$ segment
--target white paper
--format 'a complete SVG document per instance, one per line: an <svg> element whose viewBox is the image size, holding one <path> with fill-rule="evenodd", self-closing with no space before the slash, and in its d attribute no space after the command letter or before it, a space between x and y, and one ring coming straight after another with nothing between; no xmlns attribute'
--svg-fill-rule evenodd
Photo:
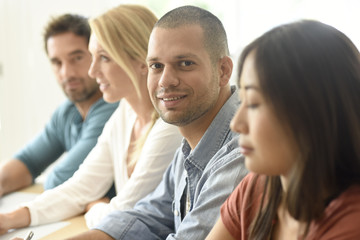
<svg viewBox="0 0 360 240"><path fill-rule="evenodd" d="M14 210L19 207L20 204L26 202L32 201L35 197L39 195L40 194L28 193L18 192L14 192L9 194L4 196L5 197L0 197L0 213L9 212Z"/></svg>
<svg viewBox="0 0 360 240"><path fill-rule="evenodd" d="M9 240L15 237L19 237L24 238L26 237L30 230L34 233L32 240L37 240L50 234L70 224L69 222L57 222L55 223L31 227L14 230L10 230L7 234L0 236L0 240ZM19 192L15 192L0 198L0 213L8 212L14 210L22 203L30 201L40 194L26 193Z"/></svg>
<svg viewBox="0 0 360 240"><path fill-rule="evenodd" d="M70 224L69 222L57 222L55 223L42 225L34 227L31 227L14 230L9 230L11 231L4 235L0 235L0 240L9 240L13 238L18 237L25 238L29 232L31 230L34 234L32 240L38 240Z"/></svg>

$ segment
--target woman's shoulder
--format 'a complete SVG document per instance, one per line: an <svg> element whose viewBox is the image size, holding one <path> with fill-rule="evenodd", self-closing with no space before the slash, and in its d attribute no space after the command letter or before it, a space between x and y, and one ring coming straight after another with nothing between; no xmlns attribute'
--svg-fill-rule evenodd
<svg viewBox="0 0 360 240"><path fill-rule="evenodd" d="M247 174L247 175L239 184L237 188L242 192L245 192L254 191L254 189L258 189L263 187L266 180L266 176L265 175L261 175L251 172Z"/></svg>
<svg viewBox="0 0 360 240"><path fill-rule="evenodd" d="M239 205L236 207L241 208L248 208L249 205L252 205L258 202L257 200L260 199L263 193L264 185L266 178L266 176L257 174L252 172L250 172L245 176L235 189L228 199L228 202L232 204Z"/></svg>
<svg viewBox="0 0 360 240"><path fill-rule="evenodd" d="M342 193L336 198L331 201L325 210L323 217L319 220L314 222L312 226L312 230L316 232L316 239L360 239L360 229L359 225L360 213L360 185L352 185Z"/></svg>
<svg viewBox="0 0 360 240"><path fill-rule="evenodd" d="M328 214L333 214L346 209L350 209L355 210L358 212L360 218L360 185L353 185L349 187L336 198L330 202L327 208L325 209L330 213Z"/></svg>

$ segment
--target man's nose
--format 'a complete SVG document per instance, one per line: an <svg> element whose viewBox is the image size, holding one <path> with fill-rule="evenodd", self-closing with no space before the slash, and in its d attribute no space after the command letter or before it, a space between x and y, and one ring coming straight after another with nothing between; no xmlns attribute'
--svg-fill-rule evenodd
<svg viewBox="0 0 360 240"><path fill-rule="evenodd" d="M72 64L68 63L63 63L62 67L61 65L60 73L62 78L64 79L68 79L74 77L76 72L75 69L75 68Z"/></svg>
<svg viewBox="0 0 360 240"><path fill-rule="evenodd" d="M171 67L167 67L165 66L160 79L159 82L159 86L165 88L171 87L179 85L180 82L175 69Z"/></svg>

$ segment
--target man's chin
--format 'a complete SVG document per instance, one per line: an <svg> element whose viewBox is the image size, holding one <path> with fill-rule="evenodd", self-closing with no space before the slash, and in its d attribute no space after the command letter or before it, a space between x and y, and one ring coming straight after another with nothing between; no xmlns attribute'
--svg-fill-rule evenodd
<svg viewBox="0 0 360 240"><path fill-rule="evenodd" d="M68 99L72 102L76 103L80 103L85 101L89 98L83 95L79 96L81 95L72 95L68 94L66 95Z"/></svg>
<svg viewBox="0 0 360 240"><path fill-rule="evenodd" d="M73 91L69 92L65 92L65 94L69 100L75 103L79 103L84 102L91 98L96 92L96 90L94 90L94 91L90 93L85 91L81 92L77 92Z"/></svg>
<svg viewBox="0 0 360 240"><path fill-rule="evenodd" d="M160 116L164 122L165 122L172 125L179 126L179 127L182 126L187 125L189 123L188 119L180 116L174 116L174 114L160 114Z"/></svg>

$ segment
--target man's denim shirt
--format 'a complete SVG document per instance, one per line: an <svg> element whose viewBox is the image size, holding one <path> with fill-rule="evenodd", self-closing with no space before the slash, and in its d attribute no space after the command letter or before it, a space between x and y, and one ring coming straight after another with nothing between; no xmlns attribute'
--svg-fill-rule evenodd
<svg viewBox="0 0 360 240"><path fill-rule="evenodd" d="M176 152L172 163L165 173L158 187L151 193L136 204L132 210L126 211L115 211L107 216L96 228L110 235L115 239L137 240L168 239L199 240L205 238L220 216L220 207L245 175L247 171L244 166L244 160L239 150L237 134L232 132L229 128L230 122L239 104L237 91L232 86L232 95L221 109L194 150L192 152L188 142L184 139L181 146ZM184 194L187 180L189 185L190 201L190 211L184 217L181 211L181 200Z"/></svg>

